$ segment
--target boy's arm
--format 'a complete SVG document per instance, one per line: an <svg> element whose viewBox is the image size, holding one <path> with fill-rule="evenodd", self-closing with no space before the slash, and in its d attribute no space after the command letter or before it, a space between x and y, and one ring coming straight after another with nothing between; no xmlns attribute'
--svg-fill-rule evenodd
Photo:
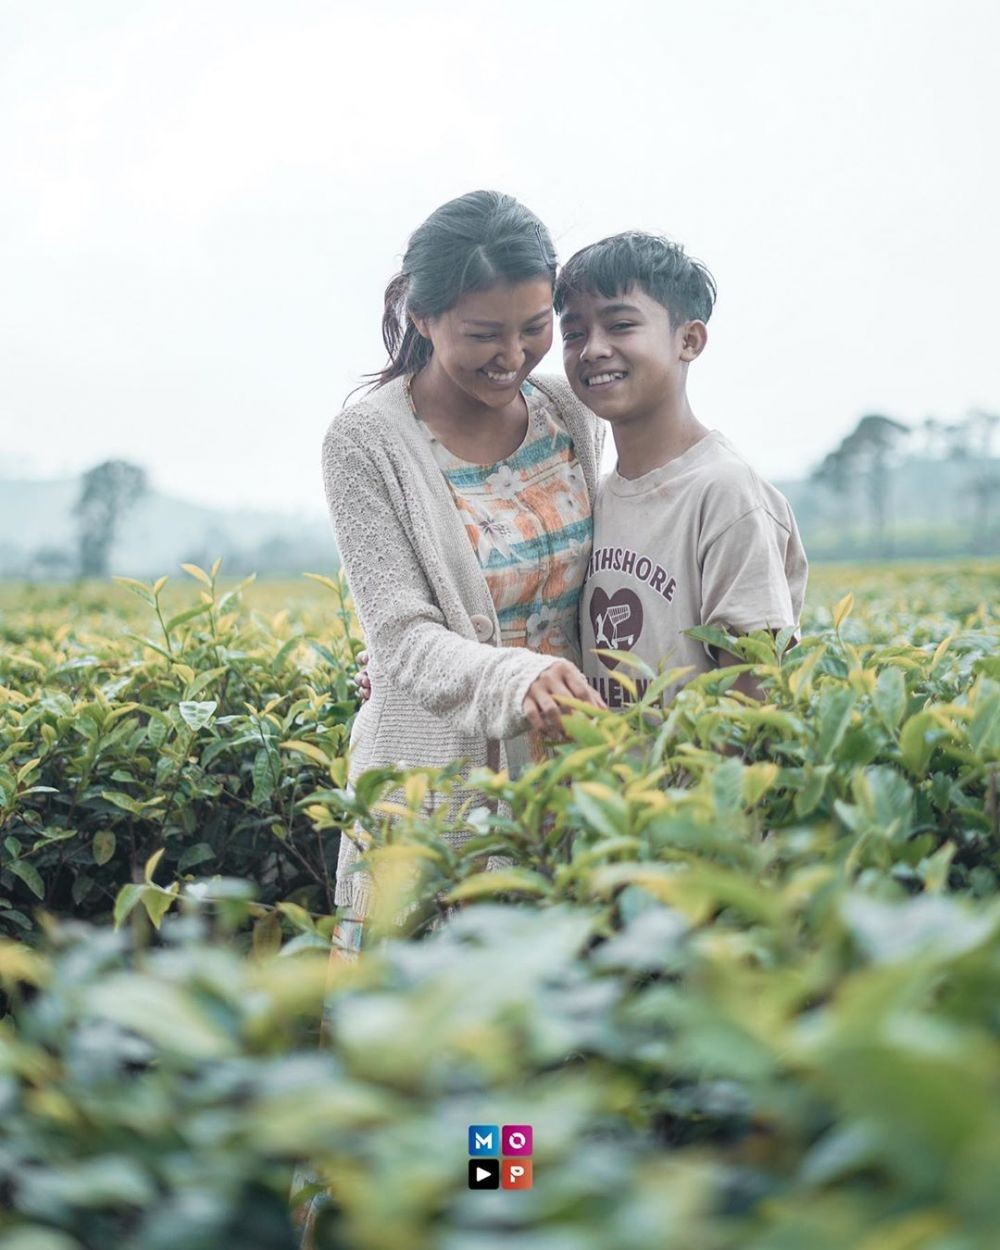
<svg viewBox="0 0 1000 1250"><path fill-rule="evenodd" d="M763 698L763 690L757 679L751 673L745 672L740 674L730 687L754 699L759 700ZM716 665L720 668L747 663L745 661L729 652L721 649L716 652Z"/></svg>
<svg viewBox="0 0 1000 1250"><path fill-rule="evenodd" d="M807 563L790 509L787 524L773 515L769 509L760 503L733 521L711 542L702 558L702 623L726 629L730 634L741 635L765 628L774 633L785 628L797 629L804 595ZM761 686L751 674L743 673L732 687L754 698L761 698ZM712 657L718 668L746 662L729 652L717 651Z"/></svg>

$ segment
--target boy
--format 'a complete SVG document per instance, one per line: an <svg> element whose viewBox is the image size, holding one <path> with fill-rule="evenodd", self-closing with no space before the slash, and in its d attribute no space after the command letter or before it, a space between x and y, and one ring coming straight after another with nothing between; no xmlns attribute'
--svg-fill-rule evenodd
<svg viewBox="0 0 1000 1250"><path fill-rule="evenodd" d="M561 320L565 372L574 392L596 415L610 423L618 455L617 468L602 482L595 505L593 551L581 600L581 635L584 675L611 708L623 708L633 696L615 677L619 663L595 652L599 649L630 651L654 670L690 665L680 684L702 671L741 661L725 651L716 657L681 631L700 625L716 625L733 634L797 627L805 590L807 563L792 512L784 497L755 473L719 432L707 428L696 419L686 393L687 370L705 347L716 286L707 269L665 238L636 231L612 236L579 251L562 267L553 298ZM735 686L753 695L757 687L744 673ZM622 665L642 693L647 683Z"/></svg>

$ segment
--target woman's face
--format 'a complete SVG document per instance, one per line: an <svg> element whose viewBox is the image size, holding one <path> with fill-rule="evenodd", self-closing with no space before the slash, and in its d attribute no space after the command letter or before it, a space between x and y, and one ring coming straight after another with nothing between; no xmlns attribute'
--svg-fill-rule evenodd
<svg viewBox="0 0 1000 1250"><path fill-rule="evenodd" d="M501 408L512 402L524 380L550 349L553 333L552 285L547 276L515 283L500 282L489 288L464 294L451 309L433 318L412 317L418 331L433 344L433 355L426 368L439 384L445 381L488 407Z"/></svg>

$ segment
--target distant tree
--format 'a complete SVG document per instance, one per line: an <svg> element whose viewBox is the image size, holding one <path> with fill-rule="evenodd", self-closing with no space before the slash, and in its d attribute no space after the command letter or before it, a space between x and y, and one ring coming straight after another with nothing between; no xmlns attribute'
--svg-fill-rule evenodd
<svg viewBox="0 0 1000 1250"><path fill-rule="evenodd" d="M944 424L942 429L946 443L946 454L948 459L955 461L968 461L972 454L972 447L973 429L966 420L959 420L954 422Z"/></svg>
<svg viewBox="0 0 1000 1250"><path fill-rule="evenodd" d="M976 551L986 551L992 547L991 534L994 504L1000 496L1000 470L993 460L993 440L1000 423L1000 415L982 410L972 410L966 416L964 424L968 432L968 442L974 454L975 466L966 485L973 504L972 532L972 548Z"/></svg>
<svg viewBox="0 0 1000 1250"><path fill-rule="evenodd" d="M80 494L73 511L78 519L79 572L82 577L107 577L109 555L120 520L148 488L145 469L122 460L110 460L97 465L83 475Z"/></svg>
<svg viewBox="0 0 1000 1250"><path fill-rule="evenodd" d="M965 419L965 423L970 432L970 441L976 454L984 459L991 459L993 454L992 447L994 437L1000 425L1000 414L978 409L969 411Z"/></svg>
<svg viewBox="0 0 1000 1250"><path fill-rule="evenodd" d="M851 467L842 444L825 456L823 460L810 474L810 480L824 487L840 498L842 506L841 513L842 519L839 528L841 533L846 537L850 528L850 520L855 514L856 510L848 506L856 484L851 472Z"/></svg>
<svg viewBox="0 0 1000 1250"><path fill-rule="evenodd" d="M31 575L43 580L59 580L72 577L76 569L76 563L71 553L61 547L48 545L40 547L35 551L31 561Z"/></svg>
<svg viewBox="0 0 1000 1250"><path fill-rule="evenodd" d="M923 442L922 453L929 459L941 459L946 453L946 423L931 414L924 419L919 428Z"/></svg>
<svg viewBox="0 0 1000 1250"><path fill-rule="evenodd" d="M910 432L909 426L881 414L868 414L860 418L857 425L824 460L812 475L813 480L829 485L838 493L847 497L856 481L865 484L870 524L876 551L882 556L890 554L888 539L891 501L889 487L890 471L895 454L904 439Z"/></svg>
<svg viewBox="0 0 1000 1250"><path fill-rule="evenodd" d="M1000 471L993 468L986 468L972 475L968 483L968 488L973 504L972 539L972 551L989 551L993 545L992 539L993 507L996 500L1000 499Z"/></svg>
<svg viewBox="0 0 1000 1250"><path fill-rule="evenodd" d="M861 418L856 429L846 438L846 453L866 482L870 518L877 551L882 556L889 555L888 526L891 502L889 476L893 456L911 429L905 424L880 414L868 414Z"/></svg>

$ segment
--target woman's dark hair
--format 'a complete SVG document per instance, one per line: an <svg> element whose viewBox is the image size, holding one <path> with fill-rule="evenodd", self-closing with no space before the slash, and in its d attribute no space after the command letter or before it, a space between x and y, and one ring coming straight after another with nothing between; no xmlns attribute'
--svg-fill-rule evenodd
<svg viewBox="0 0 1000 1250"><path fill-rule="evenodd" d="M599 294L611 299L636 284L668 311L673 329L691 320L709 321L718 291L713 276L704 264L688 256L682 246L661 235L629 230L601 240L578 251L564 264L554 290L554 303L557 314L562 312L568 297L580 293Z"/></svg>
<svg viewBox="0 0 1000 1250"><path fill-rule="evenodd" d="M397 377L418 371L432 356L432 344L418 333L408 314L431 318L449 310L463 294L488 288L497 282L517 282L545 277L554 283L557 263L552 237L538 218L510 195L479 189L441 205L413 232L404 255L402 269L386 286L382 333L389 359L384 369L372 375L374 387L382 386Z"/></svg>

